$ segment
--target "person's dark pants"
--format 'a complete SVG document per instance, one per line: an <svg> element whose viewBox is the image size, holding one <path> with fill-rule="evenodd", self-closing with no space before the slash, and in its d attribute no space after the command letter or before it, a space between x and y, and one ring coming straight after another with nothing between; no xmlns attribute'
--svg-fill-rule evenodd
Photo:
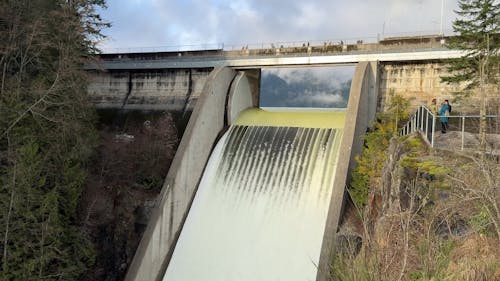
<svg viewBox="0 0 500 281"><path fill-rule="evenodd" d="M446 132L448 128L448 122L441 122L441 131L442 133L446 133Z"/></svg>

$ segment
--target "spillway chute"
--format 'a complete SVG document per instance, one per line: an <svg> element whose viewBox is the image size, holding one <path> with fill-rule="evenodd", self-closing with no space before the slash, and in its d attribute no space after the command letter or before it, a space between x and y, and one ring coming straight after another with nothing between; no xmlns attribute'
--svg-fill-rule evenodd
<svg viewBox="0 0 500 281"><path fill-rule="evenodd" d="M202 280L206 281L259 280L315 280L333 185L345 118L345 111L311 111L279 112L271 110L251 109L243 112L217 144L209 160L190 210L164 276L163 281Z"/></svg>

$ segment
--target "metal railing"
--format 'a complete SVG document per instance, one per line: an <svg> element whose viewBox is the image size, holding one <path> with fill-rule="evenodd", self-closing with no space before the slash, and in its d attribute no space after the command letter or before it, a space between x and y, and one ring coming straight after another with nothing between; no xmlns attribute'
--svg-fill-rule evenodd
<svg viewBox="0 0 500 281"><path fill-rule="evenodd" d="M477 147L479 143L480 118L486 118L486 139L489 149L493 151L500 152L500 115L459 115L441 116L434 113L425 106L420 106L405 125L399 130L399 135L402 136L417 132L421 133L425 140L429 143L431 147L435 147L436 145L454 149L458 149L462 150ZM441 129L440 122L441 117L448 117L448 127L447 134L452 135L441 141L443 134L439 134L435 133Z"/></svg>
<svg viewBox="0 0 500 281"><path fill-rule="evenodd" d="M416 113L411 116L410 119L403 127L398 134L401 136L407 135L418 131L423 134L425 141L426 139L433 148L434 144L434 136L436 124L436 115L432 113L432 111L425 106L421 105L417 110Z"/></svg>

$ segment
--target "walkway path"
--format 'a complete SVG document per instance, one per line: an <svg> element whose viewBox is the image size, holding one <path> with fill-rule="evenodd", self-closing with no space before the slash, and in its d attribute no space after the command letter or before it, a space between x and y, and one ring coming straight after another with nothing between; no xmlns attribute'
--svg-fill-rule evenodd
<svg viewBox="0 0 500 281"><path fill-rule="evenodd" d="M455 150L453 151L461 150L462 144L462 133L459 131L448 131L445 135L439 131L435 133L434 146L436 148L448 150ZM470 152L478 150L480 143L479 134L475 134L466 132L464 134L464 150ZM500 155L500 134L487 134L487 152L496 155Z"/></svg>

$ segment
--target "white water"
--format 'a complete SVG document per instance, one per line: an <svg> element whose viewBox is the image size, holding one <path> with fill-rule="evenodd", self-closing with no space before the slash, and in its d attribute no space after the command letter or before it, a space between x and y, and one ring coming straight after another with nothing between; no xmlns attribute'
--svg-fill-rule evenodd
<svg viewBox="0 0 500 281"><path fill-rule="evenodd" d="M332 188L342 129L321 129L257 126L233 126L218 143L210 159L163 280L168 281L224 281L315 280Z"/></svg>

